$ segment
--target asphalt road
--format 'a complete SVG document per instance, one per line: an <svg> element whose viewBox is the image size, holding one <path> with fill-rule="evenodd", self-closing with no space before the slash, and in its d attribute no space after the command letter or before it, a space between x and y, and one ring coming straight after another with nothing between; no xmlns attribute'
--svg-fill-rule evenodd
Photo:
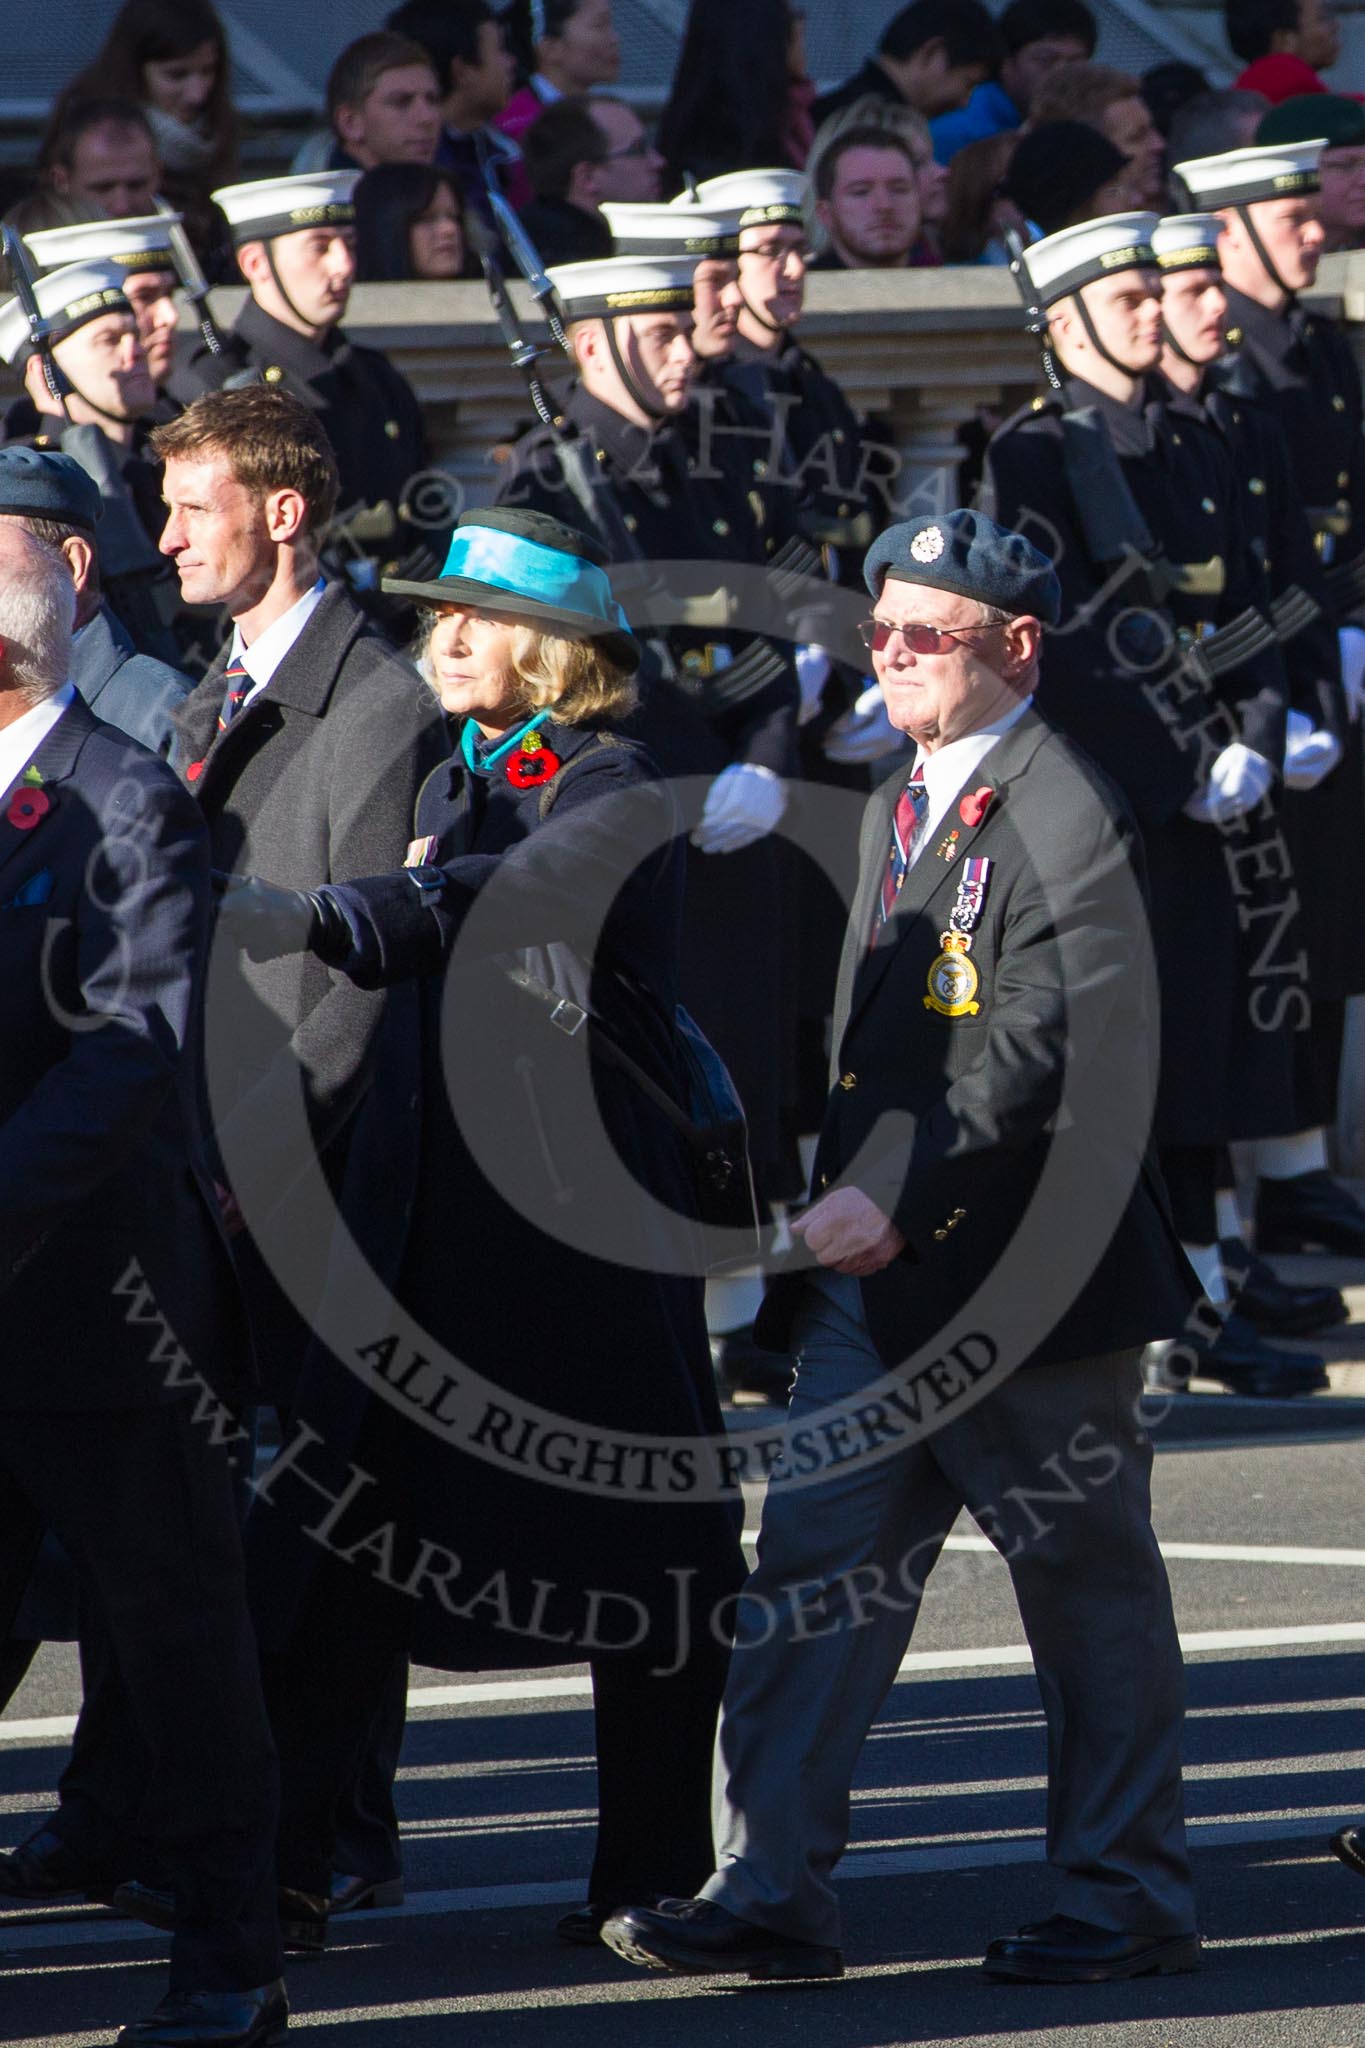
<svg viewBox="0 0 1365 2048"><path fill-rule="evenodd" d="M854 1842L841 1870L848 1976L836 1985L758 1987L636 1974L604 1951L564 1950L550 1934L556 1913L579 1898L590 1849L593 1787L586 1676L568 1672L453 1683L445 1673L416 1671L399 1788L408 1892L404 1907L339 1922L329 1955L291 1972L296 2031L319 2048L499 2048L667 2048L700 2042L786 2048L794 2033L829 2048L1020 2042L1043 2048L1084 2037L1097 2048L1365 2048L1365 1885L1324 1853L1331 1828L1365 1810L1365 1555L1359 1512L1365 1406L1342 1393L1284 1409L1192 1396L1158 1432L1157 1517L1188 1660L1187 1794L1207 1945L1202 1974L1095 1990L987 1986L978 1968L990 1937L1050 1910L1042 1852L1044 1737L1037 1693L1004 1568L965 1524L934 1576L908 1663L865 1750L854 1796ZM91 1907L0 1915L0 2041L38 2048L85 2048L160 1996L165 1939ZM50 1648L0 1721L0 1842L17 1841L49 1806L78 1692L70 1650Z"/></svg>

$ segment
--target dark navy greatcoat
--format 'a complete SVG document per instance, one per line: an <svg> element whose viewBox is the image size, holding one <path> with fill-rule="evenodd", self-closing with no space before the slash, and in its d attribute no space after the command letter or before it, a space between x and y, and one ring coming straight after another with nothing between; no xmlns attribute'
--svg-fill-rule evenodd
<svg viewBox="0 0 1365 2048"><path fill-rule="evenodd" d="M342 1213L370 1267L435 1344L491 1384L490 1408L548 1410L565 1433L523 1464L471 1456L362 1383L355 1365L374 1370L384 1332L356 1326L346 1362L315 1346L301 1385L297 1416L325 1440L314 1455L343 1477L349 1462L374 1478L328 1539L341 1552L390 1519L398 1533L383 1576L401 1582L424 1543L444 1546L461 1564L444 1596L393 1597L414 1658L444 1668L508 1668L580 1660L647 1627L662 1656L676 1654L679 1572L698 1626L744 1577L735 1518L726 1504L688 1501L689 1440L722 1432L698 1280L669 1270L695 1237L690 1173L673 1127L633 1081L595 1056L584 1088L585 1038L569 1038L504 971L513 962L562 989L578 989L657 1082L677 1092L671 1033L683 873L670 801L646 752L612 731L548 723L542 737L561 763L559 788L514 789L500 766L471 783L460 757L431 775L418 801L417 833L434 836L447 883L436 913L402 872L337 887L357 940L346 971L363 985L392 990L374 1058L374 1083L353 1136ZM604 1484L583 1493L552 1484L556 1467L581 1464L585 1444L602 1429L670 1439L653 1498ZM285 1564L291 1515L257 1517L265 1620L300 1576ZM281 1485L277 1502L315 1520L316 1496ZM681 1218L671 1231L648 1218L642 1187ZM406 1355L380 1366L390 1385L416 1386ZM491 1418L490 1431L506 1450L520 1430ZM451 1612L494 1585L471 1614ZM321 1553L302 1544L304 1573ZM587 1248L556 1236L587 1232Z"/></svg>

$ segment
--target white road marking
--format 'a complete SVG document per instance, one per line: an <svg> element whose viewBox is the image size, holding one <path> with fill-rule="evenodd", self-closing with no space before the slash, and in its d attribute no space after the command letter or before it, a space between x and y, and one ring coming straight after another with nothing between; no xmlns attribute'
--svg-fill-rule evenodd
<svg viewBox="0 0 1365 2048"><path fill-rule="evenodd" d="M472 1705L516 1704L555 1698L584 1699L591 1697L591 1680L587 1674L547 1679L472 1681L450 1685L411 1688L408 1697L409 1712ZM1185 1655L1255 1649L1365 1642L1365 1622L1340 1623L1188 1632L1179 1637ZM907 1679L923 1672L948 1672L1031 1665L1033 1659L1027 1643L984 1647L910 1652L902 1661L898 1676ZM75 1728L75 1716L52 1716L27 1719L0 1720L0 1744L68 1741Z"/></svg>
<svg viewBox="0 0 1365 2048"><path fill-rule="evenodd" d="M403 1905L341 1920L331 1950L368 1947L382 1926L401 1921L483 1912L574 1905L582 1898L581 1879L558 1882L484 1886L412 1893ZM849 1853L837 1868L839 1882L922 1875L1045 1861L1044 1837L1034 1834L1013 1839L947 1843L930 1848ZM0 1974L9 1958L49 1949L167 1941L167 1935L135 1923L105 1918L20 1921L12 1926L0 1915ZM1201 1850L1243 1843L1311 1839L1322 1843L1324 1856L1331 1822L1318 1813L1297 1813L1278 1818L1212 1816L1187 1822L1194 1847Z"/></svg>

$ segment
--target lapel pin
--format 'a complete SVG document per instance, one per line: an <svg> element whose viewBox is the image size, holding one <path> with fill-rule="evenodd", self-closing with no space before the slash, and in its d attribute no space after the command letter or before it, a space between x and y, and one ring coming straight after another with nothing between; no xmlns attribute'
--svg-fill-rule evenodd
<svg viewBox="0 0 1365 2048"><path fill-rule="evenodd" d="M955 857L960 836L958 829L954 828L943 837L935 850L935 856L945 862L949 862Z"/></svg>

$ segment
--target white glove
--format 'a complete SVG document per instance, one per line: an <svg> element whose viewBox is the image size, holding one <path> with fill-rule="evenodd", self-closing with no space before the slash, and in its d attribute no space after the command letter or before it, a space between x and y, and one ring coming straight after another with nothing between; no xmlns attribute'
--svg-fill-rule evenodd
<svg viewBox="0 0 1365 2048"><path fill-rule="evenodd" d="M1285 786L1295 790L1311 790L1337 766L1342 756L1342 745L1333 734L1313 727L1310 719L1301 712L1291 709L1287 716L1284 774Z"/></svg>
<svg viewBox="0 0 1365 2048"><path fill-rule="evenodd" d="M1254 808L1267 794L1274 782L1274 770L1266 759L1241 743L1233 743L1218 755L1212 765L1207 784L1191 796L1183 806L1185 814L1196 821L1218 824L1240 817Z"/></svg>
<svg viewBox="0 0 1365 2048"><path fill-rule="evenodd" d="M1349 625L1339 629L1339 644L1343 685L1352 722L1357 722L1365 705L1365 630L1358 626Z"/></svg>
<svg viewBox="0 0 1365 2048"><path fill-rule="evenodd" d="M723 770L712 783L706 795L701 819L690 838L703 853L727 853L742 849L766 835L777 825L787 806L788 796L784 780L769 768L757 764L735 763Z"/></svg>
<svg viewBox="0 0 1365 2048"><path fill-rule="evenodd" d="M842 765L859 765L875 761L906 746L906 735L891 724L880 686L874 683L860 694L851 708L833 722L823 742L823 751L831 762Z"/></svg>
<svg viewBox="0 0 1365 2048"><path fill-rule="evenodd" d="M820 645L804 642L796 647L795 664L800 693L799 724L805 724L819 712L824 685L830 674L832 665L829 653Z"/></svg>

